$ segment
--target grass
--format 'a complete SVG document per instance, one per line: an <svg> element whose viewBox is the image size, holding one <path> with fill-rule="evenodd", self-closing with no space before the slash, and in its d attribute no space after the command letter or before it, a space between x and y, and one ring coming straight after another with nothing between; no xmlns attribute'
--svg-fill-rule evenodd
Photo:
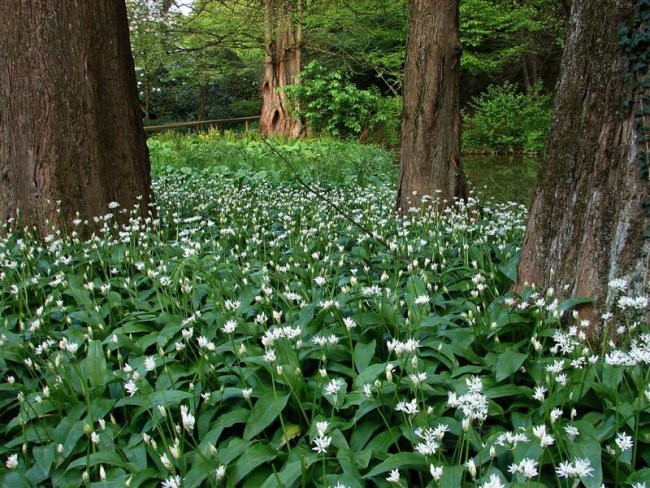
<svg viewBox="0 0 650 488"><path fill-rule="evenodd" d="M338 159L333 181L312 177L311 182L371 233L367 234L292 181L277 162L256 153L241 167L224 157L205 169L198 155L189 168L175 157L155 156L157 217L117 229L110 214L103 219L102 229L88 242L55 234L42 243L19 231L0 239L0 338L1 486L193 487L197 486L292 487L434 486L449 487L636 486L649 481L650 335L641 315L648 302L644 297L626 297L624 281L611 283L617 298L605 323L608 340L597 346L584 333L588 325L571 316L578 299L565 300L551 290L528 290L522 295L510 293L527 210L519 204L483 203L474 199L438 215L416 211L404 220L392 214L394 189L380 179L358 186L348 160ZM305 175L314 175L320 158L301 154L312 149L307 142L296 151Z"/></svg>

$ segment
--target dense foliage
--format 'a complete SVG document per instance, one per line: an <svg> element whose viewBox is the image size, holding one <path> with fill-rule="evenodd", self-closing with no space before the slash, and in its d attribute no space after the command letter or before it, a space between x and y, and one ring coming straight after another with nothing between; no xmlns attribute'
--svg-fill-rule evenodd
<svg viewBox="0 0 650 488"><path fill-rule="evenodd" d="M198 169L208 168L225 173L232 171L240 175L255 174L257 179L264 179L276 182L292 178L296 172L311 181L325 181L331 184L347 183L365 186L371 181L394 181L397 173L397 164L392 153L372 145L361 145L344 141L324 139L288 140L273 140L264 142L256 132L247 134L210 132L202 134L181 136L173 134L163 134L149 141L151 163L155 172L166 172L182 166Z"/></svg>
<svg viewBox="0 0 650 488"><path fill-rule="evenodd" d="M285 89L299 108L294 115L307 123L312 134L343 138L359 137L392 146L397 145L399 141L399 126L401 115L401 97L381 97L377 89L363 90L347 80L340 71L329 70L316 62L311 62L301 72L299 84L288 85Z"/></svg>
<svg viewBox="0 0 650 488"><path fill-rule="evenodd" d="M650 334L637 315L648 304L645 297L627 296L622 279L610 283L617 295L600 344L585 334L587 324L574 319L570 310L581 300L561 301L561 289L510 294L526 213L520 205L480 203L472 199L442 213L415 212L403 220L392 214L394 191L379 180L365 187L314 181L315 188L362 227L353 224L338 211L276 171L276 165L243 169L221 165L201 169L179 168L171 141L156 142L171 149L169 158L160 158L155 186L158 216L117 228L113 215L128 211L112 205L90 240L53 234L42 243L19 231L0 239L0 393L3 466L0 470L1 486L161 486L165 487L222 486L443 486L599 486L616 482L639 487L650 480L650 389ZM307 164L301 171L306 175L316 172Z"/></svg>
<svg viewBox="0 0 650 488"><path fill-rule="evenodd" d="M258 0L196 0L190 3L165 0L128 0L132 43L139 81L143 110L149 124L163 121L224 118L256 115L260 113L264 44L263 10ZM296 96L312 105L303 115L317 126L315 131L337 136L350 137L368 131L363 137L385 146L396 146L399 139L400 107L407 29L407 6L405 0L326 0L317 2L304 2L302 56L305 80L312 80L310 86L298 86ZM511 83L526 93L532 93L537 85L546 94L552 93L557 76L568 9L563 0L535 0L524 2L505 0L462 0L461 5L461 34L463 46L461 96L462 107L469 109L472 98L481 95L490 84ZM325 68L318 73L312 62ZM475 135L481 126L475 126Z"/></svg>
<svg viewBox="0 0 650 488"><path fill-rule="evenodd" d="M528 152L542 152L549 131L552 114L552 109L550 96L540 95L537 90L530 95L526 95L518 91L514 85L507 82L499 86L492 85L482 94L473 98L469 108L464 112L463 121L463 149L501 152L523 151Z"/></svg>

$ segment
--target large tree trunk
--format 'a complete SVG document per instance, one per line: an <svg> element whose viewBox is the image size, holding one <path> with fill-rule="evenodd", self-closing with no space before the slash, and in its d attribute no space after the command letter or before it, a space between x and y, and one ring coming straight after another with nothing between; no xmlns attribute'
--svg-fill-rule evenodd
<svg viewBox="0 0 650 488"><path fill-rule="evenodd" d="M299 137L302 131L302 125L300 121L292 117L290 104L285 93L282 88L297 81L301 68L302 16L302 0L263 0L264 4L265 24L265 59L264 78L262 87L263 103L260 122L260 130L265 136L277 135L288 137Z"/></svg>
<svg viewBox="0 0 650 488"><path fill-rule="evenodd" d="M19 214L18 225L33 225L39 234L46 235L54 228L67 228L78 212L81 218L86 219L109 213L109 202L118 202L123 208L138 204L142 215L148 211L150 187L149 160L139 105L125 2L116 0L58 0L54 2L26 0L0 2L0 172L0 224Z"/></svg>
<svg viewBox="0 0 650 488"><path fill-rule="evenodd" d="M427 195L451 203L455 197L467 197L467 188L460 157L459 75L461 50L459 34L459 0L409 0L409 29L405 70L404 105L401 139L401 159L397 203L398 209L405 213L411 207L422 206L422 198Z"/></svg>
<svg viewBox="0 0 650 488"><path fill-rule="evenodd" d="M642 207L650 191L649 181L640 171L634 115L636 107L625 103L633 92L633 83L628 76L629 70L621 50L617 33L621 23L629 23L633 13L633 0L574 0L557 93L552 129L543 158L541 173L527 228L518 271L518 289L531 282L543 289L551 287L567 296L585 296L594 298L594 304L582 307L581 314L595 323L608 306L608 281L616 277L626 277L637 285L637 293L644 293L648 275L648 241L643 238L649 218Z"/></svg>

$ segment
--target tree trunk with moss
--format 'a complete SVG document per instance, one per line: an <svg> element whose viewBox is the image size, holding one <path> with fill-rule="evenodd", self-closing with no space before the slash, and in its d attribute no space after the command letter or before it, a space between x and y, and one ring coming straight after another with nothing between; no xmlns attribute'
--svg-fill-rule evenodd
<svg viewBox="0 0 650 488"><path fill-rule="evenodd" d="M149 160L139 105L133 59L131 54L126 7L124 1L104 0L58 0L54 2L35 2L31 0L0 2L0 121L0 224L19 216L18 225L33 226L39 235L46 235L54 229L70 228L70 222L77 217L88 219L109 213L109 202L118 202L122 208L138 205L143 216L148 210L150 187ZM127 217L115 215L123 221Z"/></svg>
<svg viewBox="0 0 650 488"><path fill-rule="evenodd" d="M450 204L456 198L467 197L467 187L461 164L460 146L459 76L461 49L459 31L459 2L444 0L409 0L409 29L405 70L403 121L401 135L401 158L397 203L398 211L407 212L410 207L421 207L425 196L437 198L443 203Z"/></svg>
<svg viewBox="0 0 650 488"><path fill-rule="evenodd" d="M638 294L647 292L648 266L647 213L644 209L650 190L647 174L643 174L640 155L648 149L639 146L637 113L638 102L629 104L626 100L638 100L637 81L632 78L617 34L621 24L631 24L634 12L633 0L574 0L556 99L551 132L543 158L540 176L527 228L518 270L518 290L532 283L543 290L552 287L561 295L591 297L595 302L580 307L581 316L596 323L611 301L607 283L614 278L625 277Z"/></svg>
<svg viewBox="0 0 650 488"><path fill-rule="evenodd" d="M265 21L265 54L264 77L262 88L263 102L260 121L260 131L267 136L278 135L286 137L299 137L302 132L302 125L300 121L292 117L292 108L283 87L297 82L301 68L302 16L302 0L263 0Z"/></svg>

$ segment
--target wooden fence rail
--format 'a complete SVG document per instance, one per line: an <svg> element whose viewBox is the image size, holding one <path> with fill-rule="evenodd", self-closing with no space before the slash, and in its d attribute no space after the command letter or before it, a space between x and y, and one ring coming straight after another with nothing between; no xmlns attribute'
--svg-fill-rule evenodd
<svg viewBox="0 0 650 488"><path fill-rule="evenodd" d="M248 131L248 125L250 121L259 120L261 116L242 117L238 118L205 120L200 121L182 122L177 122L168 124L149 126L145 126L144 129L147 132L162 130L169 130L188 127L213 126L216 129L218 129L218 124L222 123L237 122L244 122L245 127L245 131Z"/></svg>

